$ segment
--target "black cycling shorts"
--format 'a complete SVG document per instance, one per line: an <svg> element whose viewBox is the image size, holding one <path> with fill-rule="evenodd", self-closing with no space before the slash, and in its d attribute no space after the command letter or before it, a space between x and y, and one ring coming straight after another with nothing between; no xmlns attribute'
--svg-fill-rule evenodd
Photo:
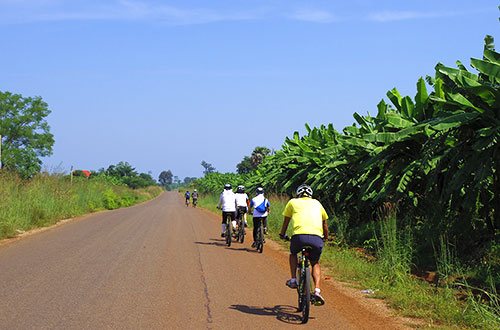
<svg viewBox="0 0 500 330"><path fill-rule="evenodd" d="M227 223L227 218L229 217L233 222L235 219L235 213L234 211L228 212L223 211L222 214L222 222L223 224Z"/></svg>
<svg viewBox="0 0 500 330"><path fill-rule="evenodd" d="M302 249L302 247L307 246L311 246L312 248L309 255L309 259L312 261L319 261L324 243L321 237L316 235L299 234L297 235L293 235L291 239L290 249L290 253L294 255L298 254Z"/></svg>

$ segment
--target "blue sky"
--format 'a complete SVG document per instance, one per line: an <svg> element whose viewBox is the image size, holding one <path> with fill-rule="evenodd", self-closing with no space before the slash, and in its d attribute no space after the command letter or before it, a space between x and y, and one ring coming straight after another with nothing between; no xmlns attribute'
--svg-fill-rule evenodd
<svg viewBox="0 0 500 330"><path fill-rule="evenodd" d="M201 160L205 160L222 172L234 172L237 164L258 145L279 150L286 137L296 131L305 134L304 123L314 126L331 123L339 130L353 123L353 112L376 114L376 105L394 86L404 95L415 96L418 77L434 74L434 67L439 61L452 67L458 59L469 67L470 57L482 57L483 40L486 33L500 39L498 2L489 0L467 1L423 1L361 0L339 1L254 0L170 1L148 0L0 0L1 65L0 90L30 96L41 96L48 104L52 112L48 119L55 141L53 156L44 159L44 166L51 171L68 171L72 165L79 169L96 170L126 160L140 172L151 172L156 179L162 170L170 170L180 178L202 176Z"/></svg>

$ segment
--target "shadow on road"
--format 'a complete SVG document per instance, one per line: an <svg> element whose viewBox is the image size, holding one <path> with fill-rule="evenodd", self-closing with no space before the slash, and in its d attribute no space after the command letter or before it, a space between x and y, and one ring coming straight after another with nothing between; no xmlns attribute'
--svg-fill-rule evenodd
<svg viewBox="0 0 500 330"><path fill-rule="evenodd" d="M241 305L233 305L228 308L249 314L265 316L274 316L280 321L285 323L294 324L301 324L302 322L301 316L292 313L297 313L297 308L293 306L287 305L277 305L273 307L264 307Z"/></svg>
<svg viewBox="0 0 500 330"><path fill-rule="evenodd" d="M215 239L212 239L212 242L202 242L196 241L195 244L204 245L209 245L222 246L226 246L225 242L224 241L220 241Z"/></svg>

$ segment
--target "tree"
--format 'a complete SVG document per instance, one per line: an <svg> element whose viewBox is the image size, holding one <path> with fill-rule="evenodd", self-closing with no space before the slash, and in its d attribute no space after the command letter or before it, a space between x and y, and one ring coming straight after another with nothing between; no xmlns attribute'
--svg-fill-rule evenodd
<svg viewBox="0 0 500 330"><path fill-rule="evenodd" d="M210 164L204 161L202 161L201 164L204 168L205 169L203 173L206 175L207 174L215 171L216 170L215 167L214 167Z"/></svg>
<svg viewBox="0 0 500 330"><path fill-rule="evenodd" d="M243 160L238 164L237 165L237 173L240 174L246 174L252 171L253 170L252 161L251 157L247 156L245 156Z"/></svg>
<svg viewBox="0 0 500 330"><path fill-rule="evenodd" d="M261 165L264 159L264 158L271 154L271 150L265 147L256 147L252 153L251 157L251 161L253 169L257 168L260 163Z"/></svg>
<svg viewBox="0 0 500 330"><path fill-rule="evenodd" d="M160 173L159 180L160 184L166 187L171 184L172 184L173 175L171 171L169 170L167 171L163 171Z"/></svg>
<svg viewBox="0 0 500 330"><path fill-rule="evenodd" d="M196 177L185 177L184 180L184 184L186 184L186 185L190 183L192 181L196 179Z"/></svg>
<svg viewBox="0 0 500 330"><path fill-rule="evenodd" d="M0 132L2 148L1 159L2 167L9 168L16 171L23 177L30 177L41 171L41 162L40 157L48 156L52 154L52 147L54 143L53 134L50 133L50 128L45 119L50 113L47 103L43 102L41 97L29 97L25 98L18 94L13 94L9 92L0 92Z"/></svg>
<svg viewBox="0 0 500 330"><path fill-rule="evenodd" d="M117 165L110 165L106 171L107 174L116 177L120 178L129 177L133 177L137 176L137 173L133 167L127 162L120 161Z"/></svg>
<svg viewBox="0 0 500 330"><path fill-rule="evenodd" d="M156 185L156 183L150 174L142 173L141 173L137 176L131 176L125 177L124 182L130 187L134 189L143 188L150 186Z"/></svg>

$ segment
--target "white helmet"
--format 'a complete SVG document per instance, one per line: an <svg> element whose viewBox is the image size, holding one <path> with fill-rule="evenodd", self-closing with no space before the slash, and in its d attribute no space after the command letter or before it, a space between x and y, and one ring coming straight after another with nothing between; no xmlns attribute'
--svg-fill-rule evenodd
<svg viewBox="0 0 500 330"><path fill-rule="evenodd" d="M313 191L311 187L305 184L303 184L299 186L296 191L297 196L300 197L303 195L308 195L306 196L312 197L313 193Z"/></svg>

